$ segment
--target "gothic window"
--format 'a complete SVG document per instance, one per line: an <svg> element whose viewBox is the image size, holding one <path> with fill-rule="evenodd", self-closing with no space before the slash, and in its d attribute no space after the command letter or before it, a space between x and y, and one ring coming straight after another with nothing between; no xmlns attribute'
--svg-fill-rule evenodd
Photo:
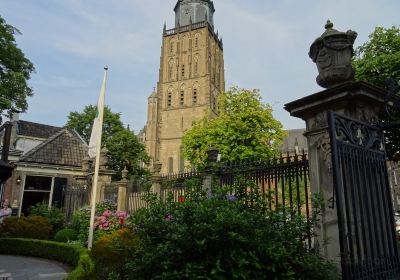
<svg viewBox="0 0 400 280"><path fill-rule="evenodd" d="M168 159L168 171L169 173L173 173L174 169L173 168L173 159L174 158L170 157Z"/></svg>
<svg viewBox="0 0 400 280"><path fill-rule="evenodd" d="M197 53L194 58L194 74L197 75L198 73L199 57L199 56Z"/></svg>
<svg viewBox="0 0 400 280"><path fill-rule="evenodd" d="M184 78L185 78L185 66L186 65L182 64L181 71L181 77Z"/></svg>
<svg viewBox="0 0 400 280"><path fill-rule="evenodd" d="M186 47L185 40L186 42L186 37L183 37L181 43L181 51L183 52L186 50L185 45Z"/></svg>
<svg viewBox="0 0 400 280"><path fill-rule="evenodd" d="M196 34L195 37L195 43L194 41L195 48L198 48L199 46L199 34Z"/></svg>
<svg viewBox="0 0 400 280"><path fill-rule="evenodd" d="M181 151L180 155L179 170L180 172L184 172L185 164L184 157L183 159L183 154Z"/></svg>
<svg viewBox="0 0 400 280"><path fill-rule="evenodd" d="M182 89L180 92L180 105L183 106L184 104L184 92Z"/></svg>
<svg viewBox="0 0 400 280"><path fill-rule="evenodd" d="M194 88L193 91L193 101L192 99L193 104L197 104L198 98L198 94L197 96L198 92L197 88Z"/></svg>
<svg viewBox="0 0 400 280"><path fill-rule="evenodd" d="M169 80L172 80L173 74L173 60L171 60L169 61L168 70L168 76Z"/></svg>
<svg viewBox="0 0 400 280"><path fill-rule="evenodd" d="M167 97L167 106L169 109L172 105L172 93L170 92L168 92Z"/></svg>

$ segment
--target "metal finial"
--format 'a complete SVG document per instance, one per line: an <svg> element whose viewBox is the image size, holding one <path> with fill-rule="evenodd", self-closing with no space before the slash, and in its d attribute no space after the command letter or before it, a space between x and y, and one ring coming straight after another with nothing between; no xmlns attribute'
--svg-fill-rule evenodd
<svg viewBox="0 0 400 280"><path fill-rule="evenodd" d="M106 66L108 65L104 66L104 70L108 71L106 70L108 70L108 66Z"/></svg>
<svg viewBox="0 0 400 280"><path fill-rule="evenodd" d="M328 18L326 25L325 24L325 29L332 29L334 25L333 24Z"/></svg>

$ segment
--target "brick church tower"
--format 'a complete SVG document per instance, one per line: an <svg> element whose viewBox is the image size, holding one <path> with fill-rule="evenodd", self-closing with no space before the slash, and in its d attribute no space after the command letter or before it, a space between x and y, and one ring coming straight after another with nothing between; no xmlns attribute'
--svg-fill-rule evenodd
<svg viewBox="0 0 400 280"><path fill-rule="evenodd" d="M213 18L215 10L213 2L209 0L179 0L174 8L175 14L175 27L168 30L164 24L163 32L158 86L148 98L148 113L145 134L145 146L153 162L162 162L162 173L177 172L182 171L187 163L185 163L180 149L182 136L185 131L191 128L193 122L207 116L211 117L216 116L218 109L218 95L225 90L223 50L222 40L215 31Z"/></svg>

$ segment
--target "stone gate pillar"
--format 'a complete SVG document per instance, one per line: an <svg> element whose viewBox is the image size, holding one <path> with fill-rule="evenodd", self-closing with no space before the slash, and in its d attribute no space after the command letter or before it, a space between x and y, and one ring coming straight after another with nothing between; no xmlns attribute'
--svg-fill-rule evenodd
<svg viewBox="0 0 400 280"><path fill-rule="evenodd" d="M354 71L351 65L351 59L353 52L353 44L357 34L350 30L345 33L333 29L333 24L328 21L325 32L311 46L309 55L317 65L319 73L317 83L327 89L286 104L285 108L293 116L303 119L306 123L306 135L308 142L311 194L321 194L324 206L319 220L315 226L316 237L313 244L319 248L321 254L328 259L340 263L340 250L337 211L334 201L330 138L328 128L327 115L328 111L334 111L346 116L363 122L374 123L378 122L378 115L383 107L385 95L383 90L365 82L353 82Z"/></svg>

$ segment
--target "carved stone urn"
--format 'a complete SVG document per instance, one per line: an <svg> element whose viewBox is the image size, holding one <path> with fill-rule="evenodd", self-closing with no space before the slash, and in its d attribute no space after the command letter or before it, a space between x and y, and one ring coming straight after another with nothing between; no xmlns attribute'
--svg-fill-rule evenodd
<svg viewBox="0 0 400 280"><path fill-rule="evenodd" d="M351 64L351 60L354 53L353 46L354 42L357 37L357 33L351 30L344 32L340 32L334 29L333 28L333 24L328 20L325 26L326 31L318 38L313 43L310 48L309 56L317 66L319 74L316 79L317 83L324 88L330 88L342 83L345 82L354 80L354 70Z"/></svg>

